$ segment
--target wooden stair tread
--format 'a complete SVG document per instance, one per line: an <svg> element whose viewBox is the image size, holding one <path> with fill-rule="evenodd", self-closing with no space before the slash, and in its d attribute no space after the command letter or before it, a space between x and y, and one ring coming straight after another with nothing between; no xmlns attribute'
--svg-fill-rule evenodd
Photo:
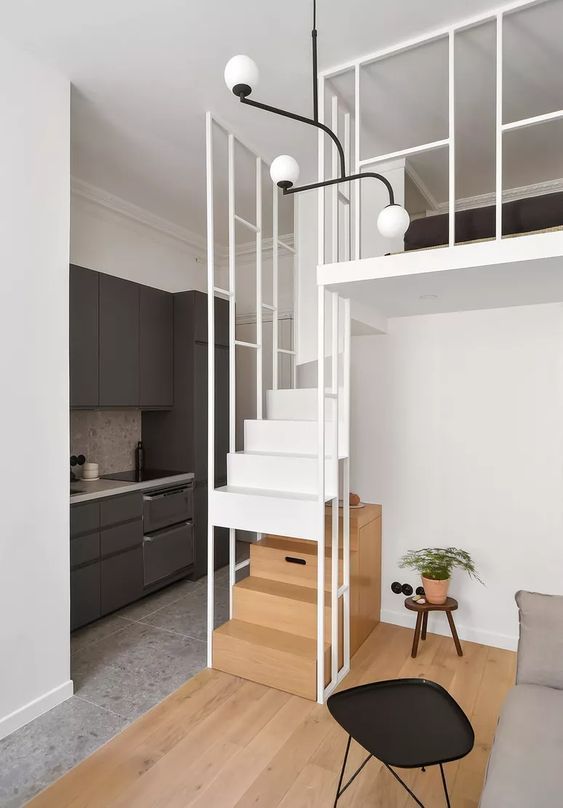
<svg viewBox="0 0 563 808"><path fill-rule="evenodd" d="M317 604L317 591L313 588L250 575L236 584L235 588L250 590L264 594L288 599L308 604ZM330 592L325 592L325 606L330 606Z"/></svg>
<svg viewBox="0 0 563 808"><path fill-rule="evenodd" d="M301 657L304 660L316 662L316 640L242 621L236 619L232 619L213 631L215 635L224 635L235 640ZM330 644L325 642L325 652L330 648Z"/></svg>
<svg viewBox="0 0 563 808"><path fill-rule="evenodd" d="M263 547L292 554L298 553L303 555L307 555L313 558L317 558L317 542L300 539L270 535L266 535L261 541L252 543L252 547L256 548ZM330 546L325 546L325 556L331 556ZM338 553L340 561L343 557L343 549L340 545Z"/></svg>

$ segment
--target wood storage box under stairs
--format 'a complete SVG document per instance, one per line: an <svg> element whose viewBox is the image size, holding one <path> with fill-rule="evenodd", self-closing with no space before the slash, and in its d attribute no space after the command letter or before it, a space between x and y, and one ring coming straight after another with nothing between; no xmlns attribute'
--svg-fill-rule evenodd
<svg viewBox="0 0 563 808"><path fill-rule="evenodd" d="M268 536L250 546L250 575L237 583L233 589L233 618L215 631L213 637L213 664L216 669L314 700L316 696L316 609L317 543L312 541L278 536ZM351 511L350 538L350 639L351 655L356 651L379 621L380 613L381 571L381 506L368 504L363 508ZM325 628L325 670L330 677L330 564L331 516L329 507L327 511L325 578L326 583ZM342 552L339 556L339 586L342 578ZM340 544L342 548L342 511L340 511ZM339 614L340 635L343 615Z"/></svg>

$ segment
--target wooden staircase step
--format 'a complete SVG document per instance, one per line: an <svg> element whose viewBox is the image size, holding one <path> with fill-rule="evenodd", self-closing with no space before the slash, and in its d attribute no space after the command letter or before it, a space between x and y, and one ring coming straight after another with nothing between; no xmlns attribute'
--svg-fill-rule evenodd
<svg viewBox="0 0 563 808"><path fill-rule="evenodd" d="M213 667L225 672L310 699L316 699L316 640L235 619L231 619L213 632ZM325 669L328 673L327 684L330 677L330 646L325 642Z"/></svg>
<svg viewBox="0 0 563 808"><path fill-rule="evenodd" d="M316 589L317 583L317 542L274 536L266 536L259 542L250 544L250 563L251 575L294 585ZM325 590L330 589L331 579L331 562L330 553L328 548L325 552ZM342 551L339 550L339 587L342 583Z"/></svg>
<svg viewBox="0 0 563 808"><path fill-rule="evenodd" d="M235 585L233 592L233 618L309 638L316 639L317 606L317 593L315 588L250 575ZM330 641L331 613L330 593L325 591L325 640Z"/></svg>

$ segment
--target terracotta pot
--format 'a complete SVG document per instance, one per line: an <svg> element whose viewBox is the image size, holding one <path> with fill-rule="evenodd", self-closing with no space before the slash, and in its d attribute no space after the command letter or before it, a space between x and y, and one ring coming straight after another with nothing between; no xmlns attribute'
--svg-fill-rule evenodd
<svg viewBox="0 0 563 808"><path fill-rule="evenodd" d="M436 605L440 605L446 602L448 594L450 579L437 580L425 578L424 576L421 576L427 602Z"/></svg>

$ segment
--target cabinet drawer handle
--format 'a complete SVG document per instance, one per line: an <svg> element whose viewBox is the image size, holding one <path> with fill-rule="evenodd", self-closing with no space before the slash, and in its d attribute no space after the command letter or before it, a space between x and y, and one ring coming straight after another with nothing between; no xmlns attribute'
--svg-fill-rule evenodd
<svg viewBox="0 0 563 808"><path fill-rule="evenodd" d="M301 565L306 565L306 560L304 559L290 556L286 556L285 559L286 562Z"/></svg>

